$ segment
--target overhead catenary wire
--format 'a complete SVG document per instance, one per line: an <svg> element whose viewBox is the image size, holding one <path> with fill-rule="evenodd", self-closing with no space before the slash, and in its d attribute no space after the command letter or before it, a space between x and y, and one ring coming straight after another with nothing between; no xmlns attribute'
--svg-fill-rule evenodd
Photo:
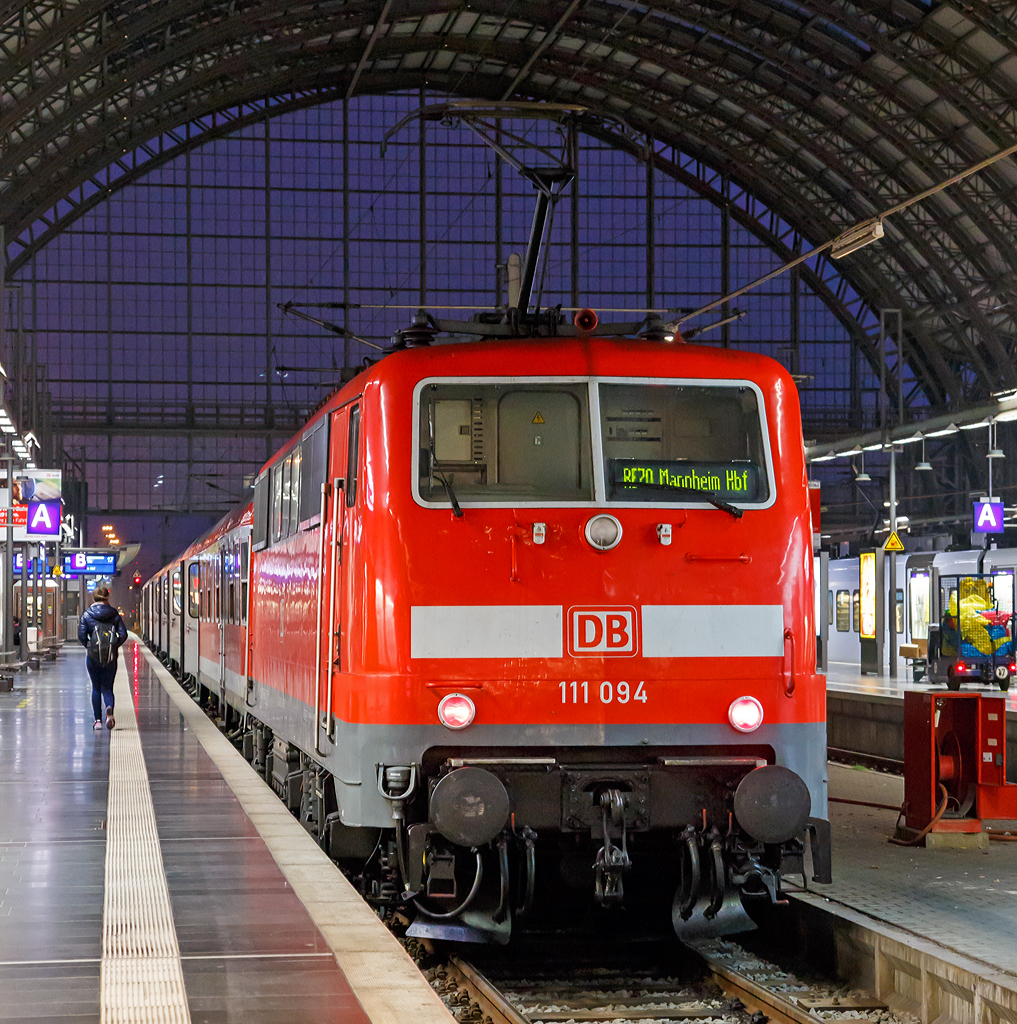
<svg viewBox="0 0 1017 1024"><path fill-rule="evenodd" d="M693 311L669 325L676 328L688 320L721 306L827 251L848 238L863 234L867 228L874 228L885 219L897 214L1005 158L1017 153L1017 142L972 166L917 194L892 206L876 215L854 225L832 238L739 289Z"/></svg>

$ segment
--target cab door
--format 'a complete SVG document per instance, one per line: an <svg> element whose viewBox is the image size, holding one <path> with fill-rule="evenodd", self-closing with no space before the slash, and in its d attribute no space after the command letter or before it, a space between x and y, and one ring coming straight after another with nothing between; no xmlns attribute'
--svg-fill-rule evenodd
<svg viewBox="0 0 1017 1024"><path fill-rule="evenodd" d="M334 412L330 430L329 474L325 490L325 512L319 550L320 566L319 614L320 628L316 684L316 749L323 754L330 750L334 737L333 702L335 674L343 669L343 603L347 570L344 552L348 547L349 529L347 507L348 488L347 469L352 445L355 450L359 420L359 405L353 404Z"/></svg>

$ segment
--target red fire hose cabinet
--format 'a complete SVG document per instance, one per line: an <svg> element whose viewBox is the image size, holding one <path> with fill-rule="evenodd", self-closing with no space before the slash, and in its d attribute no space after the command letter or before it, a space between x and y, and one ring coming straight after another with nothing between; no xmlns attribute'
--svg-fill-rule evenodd
<svg viewBox="0 0 1017 1024"><path fill-rule="evenodd" d="M1017 819L1017 784L1006 783L1006 701L1005 696L981 693L911 691L904 693L905 731L905 824L907 833L980 833L983 820Z"/></svg>

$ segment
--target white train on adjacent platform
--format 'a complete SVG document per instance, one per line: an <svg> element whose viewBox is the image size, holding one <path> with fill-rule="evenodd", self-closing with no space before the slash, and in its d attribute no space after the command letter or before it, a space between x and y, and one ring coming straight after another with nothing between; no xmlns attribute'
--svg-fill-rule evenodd
<svg viewBox="0 0 1017 1024"><path fill-rule="evenodd" d="M884 617L884 666L888 665L890 616L891 608L895 608L898 645L912 645L928 640L930 623L935 627L942 613L941 582L955 577L982 574L1013 577L1017 569L1017 548L943 552L919 552L886 557L884 577L887 594L887 608ZM859 561L857 557L830 560L825 612L828 633L827 660L830 667L859 667L861 655L860 638L861 615ZM1012 585L996 588L1000 612L1013 614ZM896 593L894 602L889 599L889 557L896 557ZM900 678L910 677L907 660L898 658L898 674Z"/></svg>

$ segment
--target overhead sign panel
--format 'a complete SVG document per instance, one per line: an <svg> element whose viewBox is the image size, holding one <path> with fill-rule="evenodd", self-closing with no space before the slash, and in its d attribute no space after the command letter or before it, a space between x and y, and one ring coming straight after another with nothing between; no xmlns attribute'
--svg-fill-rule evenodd
<svg viewBox="0 0 1017 1024"><path fill-rule="evenodd" d="M62 470L48 469L19 470L13 477L13 513L14 541L21 542L35 539L42 540L59 536L61 511ZM9 499L6 474L0 472L0 529L6 530Z"/></svg>
<svg viewBox="0 0 1017 1024"><path fill-rule="evenodd" d="M63 553L63 573L68 576L93 575L109 576L116 572L117 554L108 552L90 551L75 551Z"/></svg>
<svg viewBox="0 0 1017 1024"><path fill-rule="evenodd" d="M1004 532L1003 518L1004 514L1003 501L973 502L973 533L994 534Z"/></svg>
<svg viewBox="0 0 1017 1024"><path fill-rule="evenodd" d="M29 538L42 538L59 536L61 521L61 504L60 499L46 501L36 500L29 501L27 505L28 514L26 532Z"/></svg>

